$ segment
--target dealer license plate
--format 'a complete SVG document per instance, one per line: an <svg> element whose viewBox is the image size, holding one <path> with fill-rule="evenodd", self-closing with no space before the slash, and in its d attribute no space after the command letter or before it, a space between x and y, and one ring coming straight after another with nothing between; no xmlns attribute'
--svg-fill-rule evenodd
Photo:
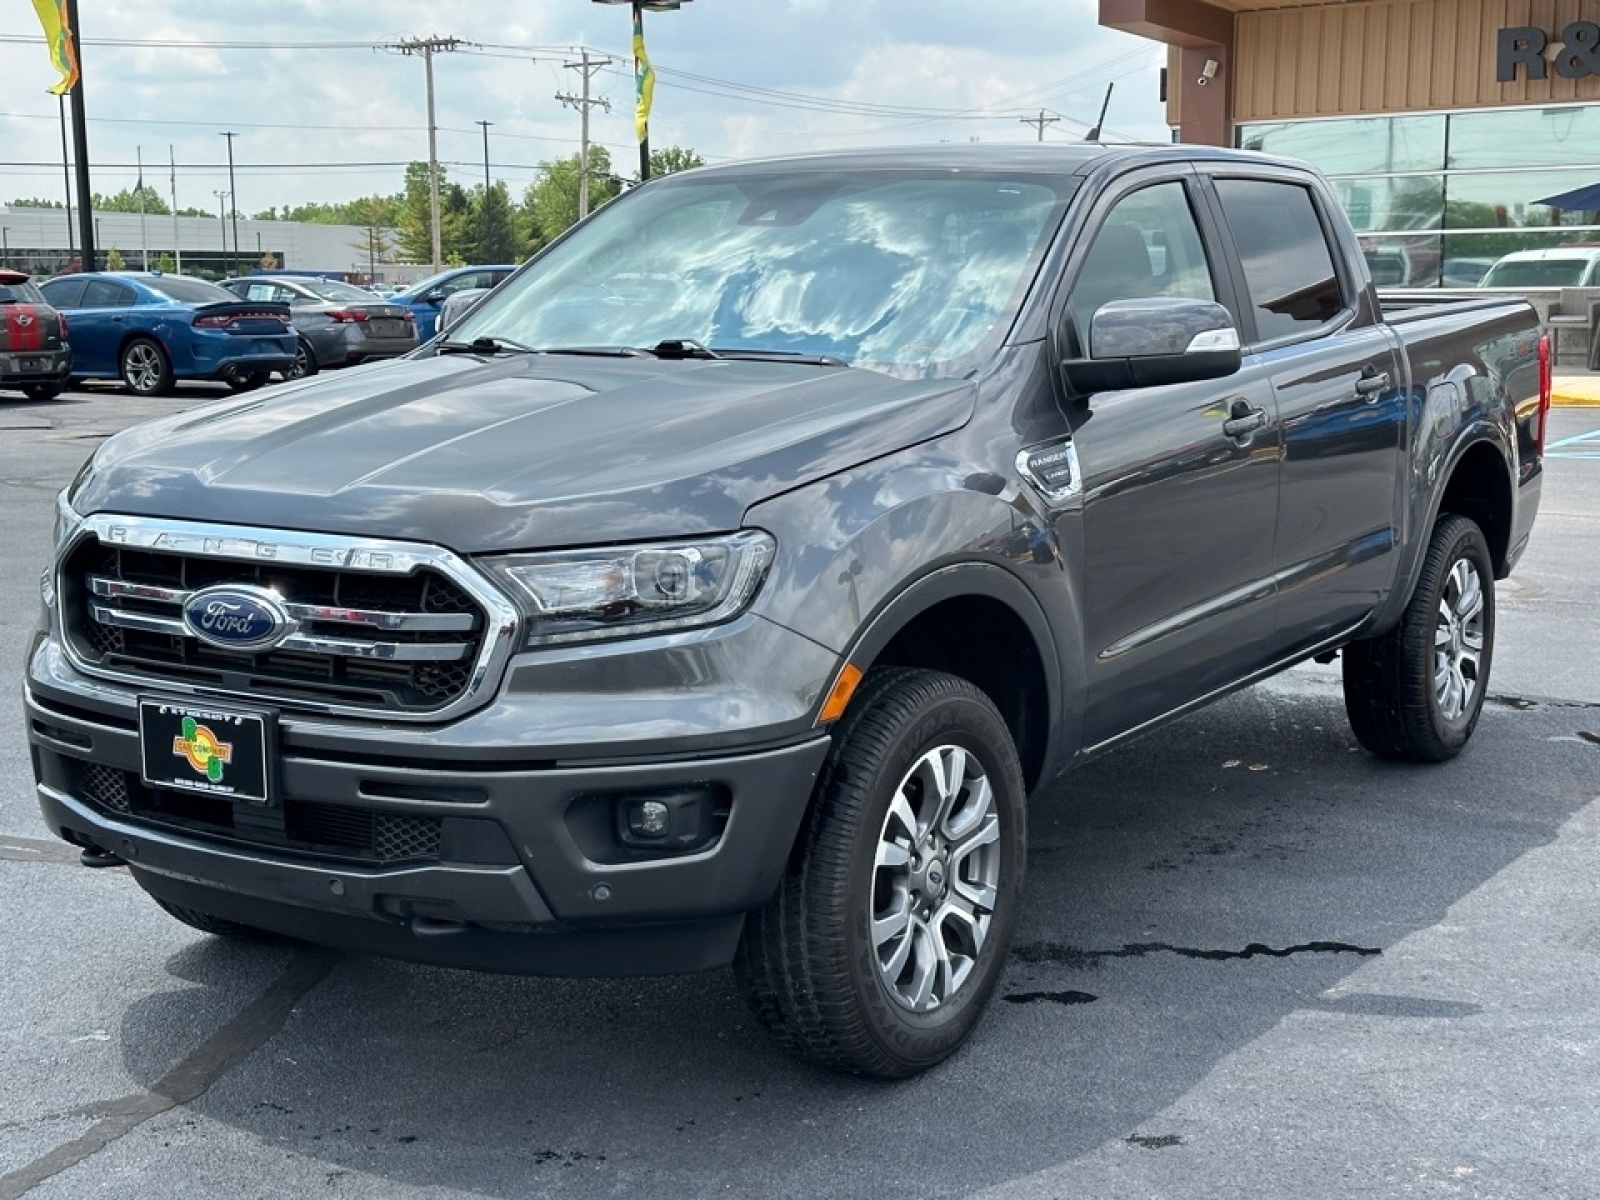
<svg viewBox="0 0 1600 1200"><path fill-rule="evenodd" d="M39 373L45 371L47 366L46 360L39 358L21 358L16 360L20 373Z"/></svg>
<svg viewBox="0 0 1600 1200"><path fill-rule="evenodd" d="M272 798L269 742L275 730L273 713L247 712L141 698L138 704L142 777L148 785L206 794L227 800L267 806Z"/></svg>

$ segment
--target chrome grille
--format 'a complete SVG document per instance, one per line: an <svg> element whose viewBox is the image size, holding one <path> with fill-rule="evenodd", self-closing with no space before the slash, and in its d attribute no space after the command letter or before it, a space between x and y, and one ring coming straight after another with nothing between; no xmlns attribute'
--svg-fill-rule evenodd
<svg viewBox="0 0 1600 1200"><path fill-rule="evenodd" d="M423 713L446 705L466 694L483 651L488 618L471 595L440 571L425 566L397 575L296 563L246 562L90 541L72 550L61 572L66 631L76 654L90 666L150 679L153 684L181 683L291 706L297 702L399 713ZM217 585L251 585L273 590L297 626L277 647L256 652L219 648L195 638L182 619L183 606L197 590Z"/></svg>

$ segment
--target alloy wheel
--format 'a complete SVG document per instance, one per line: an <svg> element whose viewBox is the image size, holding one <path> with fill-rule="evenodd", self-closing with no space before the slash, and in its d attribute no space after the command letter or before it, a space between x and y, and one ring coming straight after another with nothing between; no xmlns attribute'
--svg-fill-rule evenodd
<svg viewBox="0 0 1600 1200"><path fill-rule="evenodd" d="M1435 659L1434 690L1441 714L1448 720L1457 720L1471 708L1479 682L1479 665L1484 646L1484 594L1482 581L1474 564L1461 557L1453 565L1441 591L1434 640Z"/></svg>

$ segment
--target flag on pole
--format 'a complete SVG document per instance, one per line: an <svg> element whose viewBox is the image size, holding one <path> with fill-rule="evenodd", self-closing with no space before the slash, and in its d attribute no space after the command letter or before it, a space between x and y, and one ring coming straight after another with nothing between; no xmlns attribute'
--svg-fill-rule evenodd
<svg viewBox="0 0 1600 1200"><path fill-rule="evenodd" d="M648 139L648 124L655 83L655 74L648 58L645 46L641 6L635 4L633 14L633 44L636 72L636 110L635 117L636 139L643 144Z"/></svg>
<svg viewBox="0 0 1600 1200"><path fill-rule="evenodd" d="M47 40L47 46L52 65L59 71L63 78L48 90L51 94L64 95L77 85L79 74L73 33L68 24L66 0L32 0Z"/></svg>

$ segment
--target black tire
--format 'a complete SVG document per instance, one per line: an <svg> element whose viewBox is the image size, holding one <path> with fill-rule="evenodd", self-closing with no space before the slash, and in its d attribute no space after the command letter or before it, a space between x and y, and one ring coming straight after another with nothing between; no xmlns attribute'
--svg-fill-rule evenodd
<svg viewBox="0 0 1600 1200"><path fill-rule="evenodd" d="M256 371L247 373L226 376L224 381L233 392L240 393L251 391L259 388L265 384L271 376L269 371Z"/></svg>
<svg viewBox="0 0 1600 1200"><path fill-rule="evenodd" d="M169 356L159 342L145 337L134 337L124 345L119 355L119 373L125 386L136 395L144 397L166 396L173 390L174 377Z"/></svg>
<svg viewBox="0 0 1600 1200"><path fill-rule="evenodd" d="M25 385L22 389L25 395L30 401L43 403L55 400L64 391L64 385L56 383L49 384L35 384Z"/></svg>
<svg viewBox="0 0 1600 1200"><path fill-rule="evenodd" d="M310 377L318 373L319 369L315 354L310 345L302 338L297 338L295 359L293 364L288 371L284 373L284 380L289 381Z"/></svg>
<svg viewBox="0 0 1600 1200"><path fill-rule="evenodd" d="M274 935L241 923L214 916L208 913L172 903L158 897L152 897L160 908L179 921L195 929L215 936L260 941L275 940Z"/></svg>
<svg viewBox="0 0 1600 1200"><path fill-rule="evenodd" d="M907 1077L935 1065L959 1048L977 1024L1000 976L1014 931L1025 865L1026 795L1020 764L1008 728L988 697L963 679L932 671L894 668L872 672L838 725L804 826L775 896L748 918L734 967L754 1014L782 1045L829 1067L886 1078ZM938 794L929 791L932 760L953 776L960 752L967 764L952 800L957 832L936 816ZM937 963L930 936L949 949L952 935L965 954L961 975L936 971L931 987L919 990L915 967ZM901 814L929 818L925 837L910 830ZM875 914L882 932L904 919L902 936L872 937ZM881 859L880 843L894 856L905 854L905 864ZM978 785L982 778L990 784L987 800Z"/></svg>
<svg viewBox="0 0 1600 1200"><path fill-rule="evenodd" d="M1346 645L1343 652L1343 679L1346 710L1358 742L1377 757L1397 761L1442 762L1456 755L1469 740L1481 712L1492 667L1495 621L1493 569L1486 542L1478 526L1467 518L1448 514L1434 526L1419 579L1400 623L1386 635ZM1474 588L1480 598L1472 616Z"/></svg>

